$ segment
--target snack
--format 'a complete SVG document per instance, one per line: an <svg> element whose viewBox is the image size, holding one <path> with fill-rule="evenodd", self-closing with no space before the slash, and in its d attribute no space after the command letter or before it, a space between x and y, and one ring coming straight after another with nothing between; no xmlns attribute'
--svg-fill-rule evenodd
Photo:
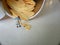
<svg viewBox="0 0 60 45"><path fill-rule="evenodd" d="M34 11L33 11L36 4L34 0L6 0L7 4L10 8L11 9L9 9L12 14L13 17L18 17L19 16L21 20L25 20L25 21L29 20L29 18L33 16L35 13ZM31 26L29 24L25 23L23 24L22 24L25 28L29 30Z"/></svg>
<svg viewBox="0 0 60 45"><path fill-rule="evenodd" d="M28 20L28 16L27 16L22 13L17 12L11 9L12 10L10 10L13 16L14 17L18 17L18 16L23 20Z"/></svg>
<svg viewBox="0 0 60 45"><path fill-rule="evenodd" d="M20 21L20 23L26 30L30 30L31 28L31 24L30 26L29 22L23 21L24 20Z"/></svg>
<svg viewBox="0 0 60 45"><path fill-rule="evenodd" d="M28 17L27 20L35 14L33 11L34 10L35 2L32 0L7 0L7 3L9 7L13 10L15 11L13 12L17 11L16 12L21 14L18 15L23 14L25 18L27 16ZM13 13L12 10L11 12ZM22 17L22 19L23 19L23 18Z"/></svg>

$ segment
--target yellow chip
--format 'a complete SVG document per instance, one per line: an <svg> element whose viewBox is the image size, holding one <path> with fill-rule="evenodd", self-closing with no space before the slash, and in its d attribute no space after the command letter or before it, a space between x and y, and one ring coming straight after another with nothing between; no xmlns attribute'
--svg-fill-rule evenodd
<svg viewBox="0 0 60 45"><path fill-rule="evenodd" d="M18 8L18 10L23 7L25 6L25 4L23 0L17 0L19 1L13 0L7 0L7 4L13 9L15 10L16 9L17 10Z"/></svg>
<svg viewBox="0 0 60 45"><path fill-rule="evenodd" d="M35 6L36 2L35 4L35 1L31 0L24 0L25 3L29 5Z"/></svg>
<svg viewBox="0 0 60 45"><path fill-rule="evenodd" d="M20 22L20 23L26 30L30 30L31 28L31 26L28 22L24 23Z"/></svg>
<svg viewBox="0 0 60 45"><path fill-rule="evenodd" d="M29 17L29 18L33 16L35 13L32 11L23 11L23 14Z"/></svg>
<svg viewBox="0 0 60 45"><path fill-rule="evenodd" d="M17 16L18 18L18 16L23 20L28 20L29 18L25 15L24 15L21 13L16 12L15 10L11 10L12 15L16 17Z"/></svg>

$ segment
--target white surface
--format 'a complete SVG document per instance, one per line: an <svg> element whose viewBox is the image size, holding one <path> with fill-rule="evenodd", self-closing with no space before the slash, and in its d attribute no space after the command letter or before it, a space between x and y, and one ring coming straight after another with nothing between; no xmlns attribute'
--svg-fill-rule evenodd
<svg viewBox="0 0 60 45"><path fill-rule="evenodd" d="M46 6L41 13L42 14L38 14L40 15L38 16L34 19L30 21L31 25L32 25L32 29L30 31L26 31L23 27L18 29L17 30L15 23L16 25L15 20L8 18L0 21L0 41L2 44L3 45L58 45L58 44L60 41L60 3L59 2L55 4L52 6L51 4L51 7L47 8ZM40 16L41 15L43 16Z"/></svg>
<svg viewBox="0 0 60 45"><path fill-rule="evenodd" d="M2 3L0 1L0 19L2 19L5 15L4 11L3 13Z"/></svg>

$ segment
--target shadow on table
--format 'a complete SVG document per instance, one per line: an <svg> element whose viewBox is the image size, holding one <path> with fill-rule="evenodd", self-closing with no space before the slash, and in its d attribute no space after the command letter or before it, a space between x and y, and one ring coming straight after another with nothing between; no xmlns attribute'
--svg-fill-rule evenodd
<svg viewBox="0 0 60 45"><path fill-rule="evenodd" d="M3 20L10 19L10 17L9 16L5 16L5 17L0 20L0 21Z"/></svg>

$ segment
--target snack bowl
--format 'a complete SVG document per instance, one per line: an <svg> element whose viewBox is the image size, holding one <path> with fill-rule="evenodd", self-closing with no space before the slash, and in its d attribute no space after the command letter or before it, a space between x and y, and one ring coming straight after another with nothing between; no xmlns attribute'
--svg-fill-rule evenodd
<svg viewBox="0 0 60 45"><path fill-rule="evenodd" d="M35 14L31 17L28 19L31 19L37 16L38 14L39 13L40 13L44 6L45 0L35 0L36 4L35 8L34 9ZM6 2L6 0L2 0L3 6L5 10L6 15L7 15L12 18L16 18L12 16L12 15Z"/></svg>
<svg viewBox="0 0 60 45"><path fill-rule="evenodd" d="M2 4L0 0L0 19L4 18L5 16L4 10Z"/></svg>

